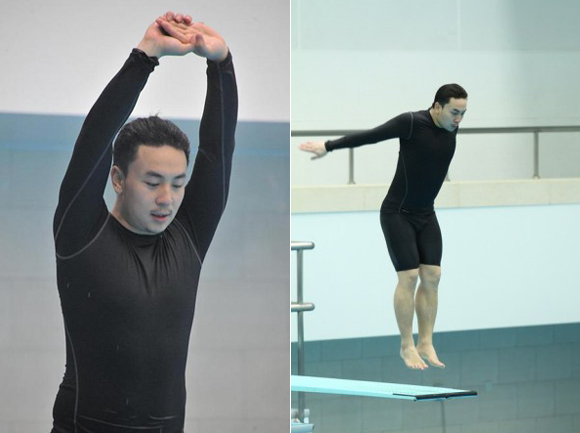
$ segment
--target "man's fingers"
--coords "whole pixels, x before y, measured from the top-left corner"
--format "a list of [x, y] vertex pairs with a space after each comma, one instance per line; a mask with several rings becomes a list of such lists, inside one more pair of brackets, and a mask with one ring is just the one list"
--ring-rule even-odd
[[173, 37], [178, 40], [182, 43], [186, 44], [189, 43], [188, 37], [177, 27], [173, 25], [169, 22], [163, 20], [159, 23], [163, 29], [169, 36]]
[[177, 21], [173, 20], [168, 20], [166, 16], [161, 16], [156, 20], [159, 24], [161, 20], [162, 21], [163, 21], [174, 26], [176, 28], [183, 30], [184, 32], [188, 30], [192, 25], [193, 24], [192, 17], [188, 16], [187, 19], [184, 17], [183, 21], [179, 23]]
[[158, 17], [155, 21], [155, 24], [161, 29], [162, 33], [166, 34], [168, 33], [164, 30], [163, 23], [167, 22], [166, 21], [164, 17], [165, 16], [160, 16], [162, 17]]
[[184, 17], [182, 13], [177, 13], [174, 18], [174, 19], [177, 23], [181, 23], [182, 22]]
[[325, 149], [321, 148], [319, 144], [315, 142], [306, 142], [298, 145], [299, 150], [312, 153], [315, 155], [310, 158], [312, 160], [321, 158], [326, 155], [326, 153]]
[[173, 20], [174, 18], [174, 13], [172, 11], [168, 11], [167, 13], [166, 11], [165, 18], [168, 20]]

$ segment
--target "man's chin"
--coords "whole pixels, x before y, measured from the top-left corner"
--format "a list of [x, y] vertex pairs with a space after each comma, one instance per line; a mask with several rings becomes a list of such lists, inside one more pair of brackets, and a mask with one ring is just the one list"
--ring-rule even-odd
[[168, 224], [163, 224], [162, 226], [148, 227], [147, 230], [147, 234], [152, 235], [157, 235], [163, 232], [167, 228]]
[[173, 218], [169, 219], [165, 220], [167, 221], [160, 222], [156, 221], [148, 226], [148, 232], [151, 234], [157, 234], [161, 233], [172, 223], [173, 219]]

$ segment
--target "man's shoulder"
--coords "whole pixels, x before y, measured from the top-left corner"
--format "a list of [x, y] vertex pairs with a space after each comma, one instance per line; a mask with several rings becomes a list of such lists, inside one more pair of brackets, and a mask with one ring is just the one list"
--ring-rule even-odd
[[428, 121], [430, 117], [429, 110], [406, 111], [401, 113], [393, 118], [393, 120], [408, 121], [416, 121], [414, 120]]
[[409, 112], [409, 113], [413, 118], [417, 120], [428, 121], [430, 120], [430, 116], [429, 111], [428, 109], [424, 110], [421, 110]]

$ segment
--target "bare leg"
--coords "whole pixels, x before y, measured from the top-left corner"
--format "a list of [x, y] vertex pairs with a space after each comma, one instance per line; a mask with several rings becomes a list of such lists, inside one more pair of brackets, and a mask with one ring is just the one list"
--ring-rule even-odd
[[438, 286], [441, 274], [441, 268], [437, 266], [421, 264], [419, 270], [420, 283], [417, 292], [415, 301], [419, 330], [419, 336], [417, 344], [417, 350], [420, 356], [428, 361], [432, 366], [440, 368], [445, 368], [445, 366], [438, 358], [433, 345], [433, 331], [437, 312], [438, 300]]
[[400, 354], [408, 368], [423, 370], [427, 368], [427, 364], [423, 360], [415, 347], [412, 330], [415, 307], [414, 302], [415, 290], [417, 283], [419, 272], [418, 268], [412, 270], [402, 271], [398, 272], [398, 283], [395, 291], [394, 300], [395, 313], [401, 336], [401, 347]]

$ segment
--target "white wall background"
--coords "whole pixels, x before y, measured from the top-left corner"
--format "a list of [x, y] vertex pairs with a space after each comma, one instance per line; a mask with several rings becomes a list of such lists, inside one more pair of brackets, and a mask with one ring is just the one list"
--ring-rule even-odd
[[[436, 326], [437, 332], [579, 322], [580, 291], [576, 273], [578, 252], [580, 205], [568, 205], [441, 209], [437, 212], [444, 242], [438, 316]], [[305, 314], [305, 335], [307, 340], [318, 340], [393, 335], [398, 335], [392, 300], [397, 278], [390, 261], [380, 226], [378, 212], [345, 212], [316, 214], [293, 214], [292, 219], [292, 239], [315, 242], [315, 249], [304, 252], [304, 300], [316, 304], [316, 310]], [[295, 252], [292, 256], [292, 299], [295, 300]], [[292, 334], [297, 330], [293, 315]]]
[[[467, 0], [417, 1], [375, 0], [331, 2], [327, 0], [292, 0], [292, 130], [337, 129], [366, 129], [377, 125], [402, 112], [426, 109], [431, 103], [436, 89], [444, 83], [459, 82], [469, 93], [468, 111], [462, 126], [469, 127], [569, 125], [580, 125], [580, 113], [577, 102], [580, 89], [580, 32], [576, 19], [580, 14], [580, 3], [573, 0], [552, 1], [498, 0], [479, 2]], [[532, 174], [532, 135], [459, 136], [457, 153], [449, 174], [455, 180], [529, 178]], [[541, 175], [565, 177], [580, 175], [580, 167], [572, 162], [580, 159], [580, 133], [540, 136]], [[294, 138], [292, 142], [292, 184], [297, 185], [346, 183], [346, 152], [336, 152], [313, 166], [308, 157], [296, 149], [296, 144], [308, 138]], [[357, 149], [355, 171], [357, 183], [378, 183], [391, 181], [399, 148], [397, 139], [387, 143]]]
[[[2, 59], [0, 95], [0, 112], [48, 113], [85, 115], [110, 78], [114, 75], [132, 48], [137, 45], [149, 24], [167, 10], [180, 11], [191, 14], [195, 21], [202, 21], [214, 28], [224, 36], [234, 57], [240, 95], [240, 120], [289, 121], [289, 4], [283, 0], [265, 2], [258, 0], [237, 1], [229, 0], [194, 2], [179, 0], [168, 2], [147, 0], [101, 1], [79, 0], [58, 0], [47, 2], [36, 0], [2, 2], [0, 17], [0, 54]], [[165, 57], [150, 79], [147, 90], [136, 107], [134, 116], [144, 116], [156, 113], [162, 108], [162, 116], [185, 118], [200, 117], [205, 89], [194, 84], [206, 82], [202, 58], [183, 62], [178, 58]]]

